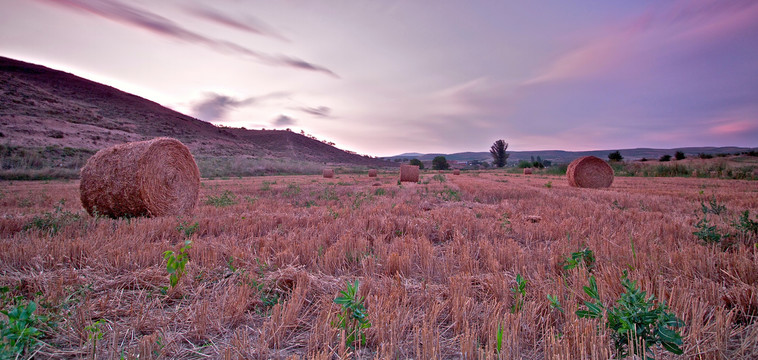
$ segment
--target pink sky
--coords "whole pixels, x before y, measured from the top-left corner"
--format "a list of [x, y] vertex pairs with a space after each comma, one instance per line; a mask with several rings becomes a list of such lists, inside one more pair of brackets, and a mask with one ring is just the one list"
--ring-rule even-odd
[[0, 0], [0, 54], [66, 71], [134, 93], [210, 123], [258, 129], [289, 128], [335, 142], [341, 148], [378, 156], [410, 152], [486, 151], [494, 139], [505, 139], [513, 150], [563, 149], [578, 150], [644, 147], [717, 146], [758, 146], [758, 2], [702, 0], [613, 2], [587, 1], [496, 2], [492, 1], [340, 1], [327, 3], [306, 1], [192, 1]]

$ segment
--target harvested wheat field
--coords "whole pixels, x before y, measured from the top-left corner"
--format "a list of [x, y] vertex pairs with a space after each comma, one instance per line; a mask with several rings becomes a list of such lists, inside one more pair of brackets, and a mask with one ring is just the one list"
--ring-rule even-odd
[[[753, 181], [676, 178], [616, 178], [609, 189], [570, 188], [564, 176], [506, 175], [501, 172], [468, 172], [460, 176], [422, 174], [420, 183], [398, 183], [396, 172], [369, 178], [363, 175], [269, 177], [203, 181], [194, 217], [122, 218], [89, 217], [80, 204], [78, 182], [5, 182], [0, 191], [0, 285], [8, 288], [2, 304], [5, 309], [35, 302], [40, 332], [25, 354], [41, 358], [229, 358], [494, 359], [606, 359], [619, 357], [605, 319], [579, 318], [586, 302], [598, 302], [611, 309], [621, 294], [624, 270], [639, 287], [669, 307], [668, 312], [681, 319], [682, 357], [652, 345], [656, 359], [753, 359], [758, 357], [758, 254], [756, 233], [736, 226], [745, 210], [753, 221], [758, 210], [758, 184]], [[334, 300], [356, 280], [365, 308], [365, 341], [345, 342], [347, 332], [339, 329], [341, 308]], [[186, 268], [168, 273], [165, 251], [181, 260], [186, 255]], [[717, 235], [733, 234], [718, 240], [701, 226], [704, 214]], [[596, 278], [597, 300], [583, 291]]]

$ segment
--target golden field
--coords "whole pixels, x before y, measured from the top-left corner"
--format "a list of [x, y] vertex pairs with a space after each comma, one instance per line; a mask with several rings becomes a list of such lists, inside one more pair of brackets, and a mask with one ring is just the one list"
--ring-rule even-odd
[[[758, 211], [758, 182], [693, 178], [617, 178], [608, 190], [570, 188], [563, 176], [516, 175], [493, 171], [452, 174], [423, 173], [421, 182], [397, 184], [397, 173], [379, 173], [378, 179], [360, 175], [262, 177], [204, 181], [194, 217], [110, 219], [89, 217], [80, 206], [78, 182], [3, 182], [0, 190], [0, 285], [10, 288], [7, 295], [38, 303], [37, 314], [48, 316], [54, 327], [44, 328], [39, 346], [26, 354], [41, 358], [225, 358], [400, 358], [609, 359], [615, 355], [609, 334], [600, 321], [578, 318], [575, 312], [588, 298], [582, 289], [590, 275], [587, 268], [563, 269], [564, 261], [570, 254], [586, 247], [594, 251], [597, 261], [593, 271], [602, 301], [610, 305], [620, 296], [622, 271], [682, 319], [683, 357], [656, 350], [657, 358], [716, 359], [758, 359], [758, 250], [755, 236], [735, 236], [718, 244], [706, 245], [692, 233], [702, 215], [700, 202], [714, 201], [726, 207], [725, 212], [707, 217], [721, 232], [735, 232], [731, 222], [747, 209], [753, 219]], [[348, 281], [358, 280], [370, 322], [366, 344], [353, 351], [346, 347], [334, 325], [341, 308], [333, 302]], [[164, 251], [178, 251], [186, 239], [192, 241], [185, 273], [176, 287], [170, 289]], [[512, 311], [517, 273], [527, 280], [522, 309]], [[557, 295], [565, 313], [551, 307], [546, 295]], [[502, 349], [496, 350], [498, 327], [503, 331]]]

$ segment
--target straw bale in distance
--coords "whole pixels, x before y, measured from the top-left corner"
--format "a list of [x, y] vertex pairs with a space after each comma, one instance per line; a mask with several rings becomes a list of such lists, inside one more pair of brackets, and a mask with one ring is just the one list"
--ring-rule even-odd
[[593, 156], [585, 156], [577, 159], [570, 163], [567, 169], [567, 178], [570, 186], [584, 188], [603, 188], [608, 187], [612, 184], [614, 176], [613, 170], [609, 164], [600, 158]]
[[176, 139], [162, 137], [146, 141], [125, 143], [100, 150], [89, 159], [81, 171], [80, 194], [82, 205], [90, 215], [98, 214], [112, 217], [133, 216], [159, 216], [189, 214], [194, 210], [197, 202], [200, 184], [200, 174], [194, 158], [187, 147]]
[[400, 166], [400, 182], [418, 182], [420, 173], [418, 165], [404, 165], [406, 164]]
[[333, 178], [334, 176], [334, 170], [332, 169], [324, 169], [323, 172], [323, 177], [326, 178]]
[[460, 170], [457, 169], [453, 171], [453, 175], [460, 175]]
[[532, 174], [532, 168], [524, 168], [523, 173], [523, 174], [528, 175]]
[[378, 173], [376, 169], [370, 169], [368, 172], [368, 176], [371, 177], [377, 177]]

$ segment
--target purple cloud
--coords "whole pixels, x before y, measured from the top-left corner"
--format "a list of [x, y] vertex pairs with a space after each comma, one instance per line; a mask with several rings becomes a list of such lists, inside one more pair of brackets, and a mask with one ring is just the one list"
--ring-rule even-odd
[[245, 56], [261, 62], [275, 66], [284, 66], [329, 74], [334, 77], [338, 77], [334, 72], [322, 66], [316, 65], [300, 59], [282, 55], [270, 55], [258, 52], [245, 47], [225, 40], [213, 39], [189, 30], [162, 16], [112, 0], [38, 0], [70, 9], [96, 15], [111, 20], [152, 32], [159, 35], [183, 41], [204, 45], [217, 51]]
[[194, 6], [196, 7], [185, 7], [186, 11], [191, 14], [203, 19], [219, 24], [235, 29], [263, 36], [275, 38], [284, 41], [289, 41], [289, 40], [257, 19], [249, 19], [243, 22], [209, 8]]
[[274, 121], [273, 125], [277, 127], [279, 127], [291, 125], [295, 124], [295, 120], [292, 118], [288, 116], [285, 115], [281, 115]]
[[330, 117], [331, 110], [329, 107], [323, 106], [320, 106], [316, 107], [300, 107], [296, 109], [299, 110], [308, 114], [309, 114], [320, 117]]
[[255, 98], [237, 99], [229, 96], [212, 93], [209, 93], [206, 98], [192, 105], [192, 111], [193, 116], [204, 121], [211, 122], [224, 120], [229, 111], [239, 107], [252, 104], [256, 101]]

